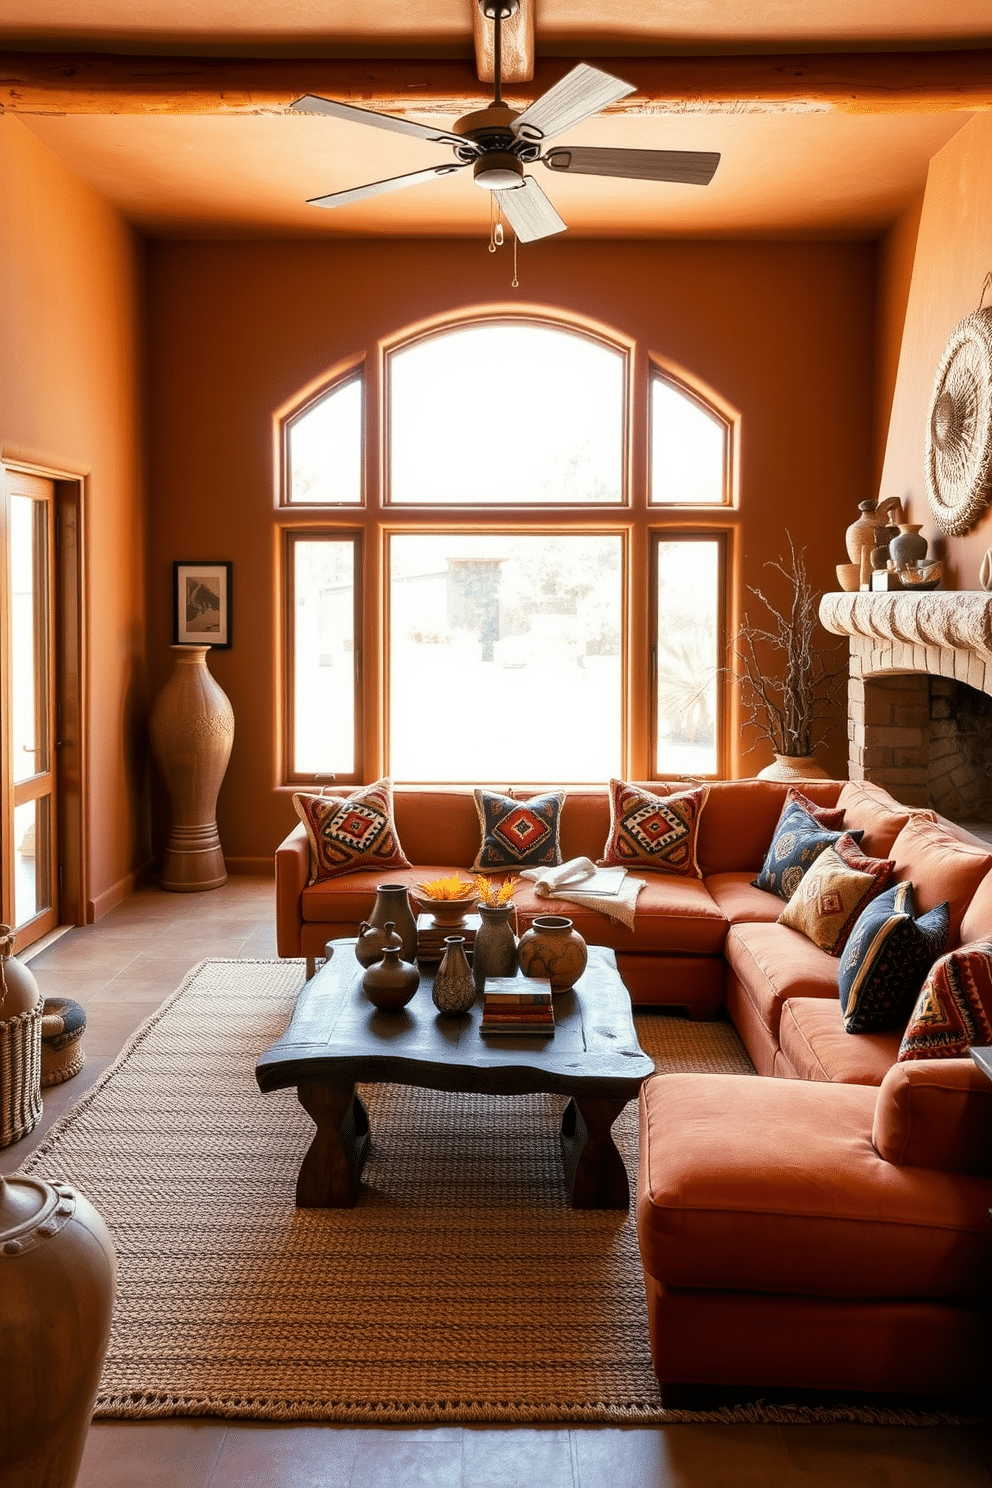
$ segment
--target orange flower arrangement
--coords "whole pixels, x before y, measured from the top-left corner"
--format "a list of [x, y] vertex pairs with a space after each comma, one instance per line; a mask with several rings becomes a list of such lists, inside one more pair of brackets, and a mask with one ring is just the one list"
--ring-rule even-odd
[[475, 887], [479, 895], [480, 903], [486, 907], [496, 907], [504, 905], [511, 901], [515, 887], [519, 880], [515, 875], [498, 884], [482, 875], [477, 875], [474, 880]]
[[437, 901], [454, 901], [464, 899], [475, 892], [475, 886], [472, 881], [461, 880], [456, 874], [445, 878], [440, 878], [418, 885], [418, 892], [425, 897]]

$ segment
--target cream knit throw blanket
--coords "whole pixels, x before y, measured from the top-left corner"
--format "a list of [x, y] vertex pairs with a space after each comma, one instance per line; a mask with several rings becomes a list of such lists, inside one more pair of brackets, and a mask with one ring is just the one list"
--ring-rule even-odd
[[637, 897], [645, 884], [644, 880], [629, 877], [623, 868], [598, 869], [588, 857], [578, 857], [551, 869], [523, 869], [520, 876], [534, 883], [536, 894], [543, 898], [552, 898], [590, 907], [633, 930]]

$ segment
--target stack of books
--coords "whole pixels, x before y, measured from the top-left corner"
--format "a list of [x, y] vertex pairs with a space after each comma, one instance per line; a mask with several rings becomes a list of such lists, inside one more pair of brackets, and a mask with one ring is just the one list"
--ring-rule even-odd
[[554, 1035], [555, 1025], [550, 982], [545, 978], [487, 978], [483, 996], [483, 1007], [480, 1031], [484, 1034], [519, 1034], [534, 1037], [550, 1037]]
[[457, 926], [437, 926], [431, 913], [421, 913], [417, 918], [417, 929], [418, 943], [417, 954], [418, 960], [428, 963], [440, 961], [444, 955], [445, 947], [444, 941], [446, 936], [458, 935], [464, 938], [464, 949], [467, 955], [471, 956], [475, 935], [481, 924], [481, 916], [477, 913], [468, 913], [464, 916], [463, 923]]

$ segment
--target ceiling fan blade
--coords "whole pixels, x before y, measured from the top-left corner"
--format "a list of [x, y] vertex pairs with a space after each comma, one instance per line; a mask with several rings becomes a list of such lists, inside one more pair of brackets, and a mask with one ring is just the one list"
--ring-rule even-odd
[[540, 186], [532, 177], [526, 177], [521, 186], [495, 193], [500, 209], [506, 217], [518, 239], [523, 242], [534, 241], [566, 230], [566, 226]]
[[306, 204], [323, 207], [336, 207], [363, 201], [377, 196], [426, 182], [465, 169], [465, 163], [455, 163], [436, 166], [416, 172], [344, 190], [309, 200]]
[[574, 147], [556, 147], [542, 157], [543, 164], [553, 171], [688, 184], [706, 185], [710, 182], [721, 158], [719, 152], [677, 151], [612, 148]]
[[510, 126], [519, 138], [536, 141], [551, 137], [574, 125], [635, 90], [634, 86], [581, 62], [562, 79], [527, 108]]
[[415, 121], [366, 109], [313, 95], [307, 95], [291, 103], [289, 107], [292, 112], [328, 115], [348, 122], [362, 124], [393, 132], [411, 135], [429, 141], [473, 149], [472, 142], [442, 129], [421, 124]]

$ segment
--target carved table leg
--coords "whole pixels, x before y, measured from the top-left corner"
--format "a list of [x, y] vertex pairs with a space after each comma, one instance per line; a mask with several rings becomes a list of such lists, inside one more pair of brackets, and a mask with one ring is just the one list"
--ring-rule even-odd
[[354, 1204], [370, 1142], [368, 1114], [353, 1085], [340, 1085], [325, 1081], [305, 1082], [297, 1087], [298, 1100], [315, 1122], [317, 1129], [299, 1170], [296, 1193], [296, 1207], [347, 1207]]
[[625, 1165], [613, 1141], [610, 1129], [627, 1102], [622, 1100], [610, 1100], [573, 1097], [562, 1115], [561, 1140], [572, 1207], [595, 1209], [627, 1209], [629, 1205], [629, 1185]]

